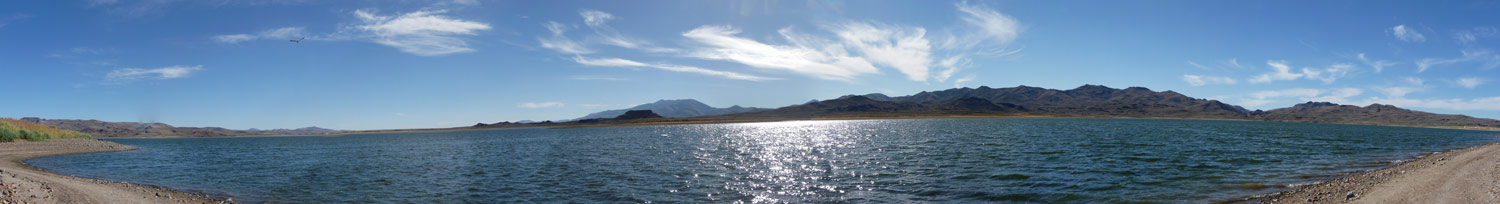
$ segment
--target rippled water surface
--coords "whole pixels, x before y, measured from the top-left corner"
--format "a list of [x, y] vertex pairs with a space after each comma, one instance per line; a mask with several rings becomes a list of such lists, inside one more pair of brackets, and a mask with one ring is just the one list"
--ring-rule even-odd
[[143, 148], [137, 151], [47, 157], [28, 160], [30, 164], [64, 174], [165, 186], [181, 190], [233, 197], [239, 201], [294, 203], [463, 203], [507, 203], [527, 201], [602, 203], [641, 202], [695, 203], [708, 202], [1007, 202], [1067, 203], [1094, 202], [1212, 202], [1285, 189], [1285, 185], [1309, 182], [1352, 170], [1373, 168], [1428, 152], [1494, 142], [1500, 133], [1491, 132], [1368, 126], [1260, 122], [1135, 119], [924, 119], [914, 120], [803, 121], [759, 123], [563, 129], [523, 129], [344, 135], [340, 136], [166, 139], [115, 139], [111, 141]]

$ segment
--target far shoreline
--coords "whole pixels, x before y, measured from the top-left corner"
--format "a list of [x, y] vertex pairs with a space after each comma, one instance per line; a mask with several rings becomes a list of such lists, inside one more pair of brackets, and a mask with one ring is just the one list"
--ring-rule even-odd
[[1286, 121], [1275, 121], [1226, 118], [1155, 117], [1124, 117], [1102, 116], [1067, 116], [1045, 115], [846, 115], [838, 116], [787, 118], [737, 118], [733, 119], [709, 117], [683, 118], [663, 118], [643, 119], [605, 123], [583, 124], [574, 122], [552, 123], [548, 124], [538, 123], [531, 123], [492, 127], [471, 127], [427, 128], [370, 130], [351, 131], [330, 133], [306, 134], [241, 135], [208, 137], [158, 136], [132, 137], [106, 137], [97, 139], [161, 138], [226, 138], [259, 137], [327, 136], [338, 136], [360, 134], [404, 133], [459, 131], [538, 128], [558, 129], [616, 127], [645, 126], [680, 125], [719, 124], [773, 122], [802, 121], [863, 120], [914, 119], [997, 119], [1020, 118], [1073, 119], [1164, 119], [1187, 120], [1229, 121], [1268, 122], [1351, 125], [1361, 125], [1387, 127], [1401, 127], [1500, 132], [1500, 128], [1451, 126], [1412, 126], [1377, 124], [1349, 123], [1321, 123]]

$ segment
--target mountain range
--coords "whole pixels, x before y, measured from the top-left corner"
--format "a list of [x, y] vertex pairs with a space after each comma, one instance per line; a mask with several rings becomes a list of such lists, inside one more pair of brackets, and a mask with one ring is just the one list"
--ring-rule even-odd
[[712, 107], [693, 99], [679, 99], [677, 100], [661, 100], [624, 109], [609, 110], [590, 114], [573, 120], [593, 119], [600, 118], [614, 118], [623, 114], [631, 110], [649, 110], [663, 117], [676, 118], [711, 116], [768, 110], [763, 108], [733, 106], [725, 108], [718, 108]]
[[217, 127], [177, 127], [162, 123], [111, 122], [92, 120], [44, 119], [33, 117], [28, 117], [20, 119], [29, 122], [52, 126], [62, 129], [75, 131], [88, 134], [98, 138], [123, 137], [214, 137], [237, 136], [274, 135], [292, 135], [338, 133], [343, 131], [312, 127], [289, 129], [259, 130], [255, 129], [245, 130], [235, 130]]
[[[603, 111], [565, 122], [537, 122], [523, 121], [488, 124], [480, 123], [470, 127], [459, 127], [446, 129], [530, 127], [598, 126], [603, 125], [719, 123], [819, 119], [966, 117], [1069, 117], [1213, 119], [1431, 127], [1500, 130], [1500, 120], [1449, 114], [1438, 114], [1405, 109], [1390, 105], [1374, 104], [1363, 107], [1322, 102], [1310, 102], [1269, 110], [1251, 110], [1214, 100], [1194, 98], [1172, 91], [1155, 91], [1141, 87], [1118, 89], [1097, 85], [1085, 85], [1073, 89], [1061, 90], [1024, 86], [1005, 88], [978, 87], [919, 92], [913, 95], [892, 97], [881, 94], [847, 95], [827, 100], [819, 100], [773, 109], [733, 106], [726, 108], [715, 108], [692, 99], [662, 100], [625, 109]], [[206, 137], [272, 135], [301, 135], [372, 132], [441, 130], [445, 129], [355, 131], [344, 131], [312, 127], [295, 129], [237, 130], [215, 127], [177, 127], [160, 123], [110, 122], [94, 120], [65, 120], [28, 117], [21, 120], [89, 134], [98, 137]]]
[[1247, 109], [1215, 100], [1194, 98], [1172, 91], [1155, 91], [1141, 87], [1118, 89], [1097, 85], [1086, 85], [1068, 90], [1061, 90], [1022, 86], [996, 89], [984, 86], [977, 88], [961, 88], [919, 93], [908, 96], [889, 97], [882, 94], [848, 95], [834, 99], [812, 102], [770, 110], [710, 117], [706, 120], [724, 120], [743, 121], [859, 117], [1019, 116], [1060, 117], [1108, 117], [1218, 119], [1323, 123], [1358, 124], [1401, 126], [1440, 127], [1500, 127], [1500, 120], [1477, 118], [1461, 115], [1438, 114], [1404, 109], [1389, 105], [1377, 104], [1362, 107], [1321, 102], [1312, 102], [1267, 111]]

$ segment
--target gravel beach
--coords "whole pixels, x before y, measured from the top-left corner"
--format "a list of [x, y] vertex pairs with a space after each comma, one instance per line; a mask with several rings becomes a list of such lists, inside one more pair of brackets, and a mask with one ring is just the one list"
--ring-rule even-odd
[[178, 192], [159, 187], [83, 178], [61, 175], [41, 170], [24, 164], [23, 160], [36, 157], [56, 155], [133, 150], [137, 148], [111, 142], [91, 139], [54, 139], [49, 141], [39, 142], [21, 141], [0, 143], [0, 204], [33, 203], [41, 204], [58, 203], [223, 203], [223, 201], [209, 199], [200, 195]]
[[1260, 203], [1500, 203], [1500, 160], [1500, 143], [1436, 153], [1408, 161], [1390, 167], [1368, 171], [1328, 181], [1303, 186], [1297, 189], [1279, 193], [1260, 198]]

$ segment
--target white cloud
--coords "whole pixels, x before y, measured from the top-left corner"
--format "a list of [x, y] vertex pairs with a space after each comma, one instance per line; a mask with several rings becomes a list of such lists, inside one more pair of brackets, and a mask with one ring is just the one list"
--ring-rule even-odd
[[239, 34], [219, 35], [211, 38], [216, 42], [232, 44], [248, 41], [260, 39], [292, 40], [296, 40], [307, 35], [304, 28], [300, 27], [282, 27], [284, 28], [269, 29], [253, 34]]
[[1335, 64], [1322, 68], [1303, 68], [1297, 73], [1293, 73], [1289, 64], [1285, 61], [1268, 61], [1267, 64], [1274, 70], [1272, 72], [1256, 76], [1248, 80], [1252, 83], [1268, 83], [1279, 80], [1294, 80], [1302, 78], [1320, 80], [1326, 84], [1330, 84], [1341, 78], [1345, 77], [1351, 72], [1355, 70], [1356, 66], [1349, 64]]
[[21, 13], [17, 13], [7, 17], [0, 17], [0, 28], [2, 28], [11, 23], [20, 20], [29, 18], [33, 17], [30, 15]]
[[1461, 78], [1455, 81], [1456, 84], [1465, 88], [1469, 89], [1473, 89], [1481, 85], [1487, 81], [1485, 80], [1480, 78], [1474, 77], [1464, 77], [1466, 78]]
[[615, 17], [611, 14], [600, 11], [594, 10], [586, 10], [588, 9], [580, 11], [580, 15], [584, 18], [585, 24], [589, 26], [600, 26], [605, 24], [605, 22], [614, 18]]
[[883, 25], [874, 25], [866, 23], [851, 23], [832, 27], [833, 32], [843, 40], [846, 45], [852, 47], [873, 63], [891, 67], [908, 76], [909, 81], [926, 81], [929, 73], [929, 67], [932, 63], [931, 54], [931, 47], [928, 40], [924, 38], [926, 29], [918, 27], [907, 27]]
[[934, 77], [937, 81], [941, 82], [945, 81], [958, 71], [963, 67], [968, 67], [971, 63], [970, 59], [965, 56], [966, 55], [959, 55], [950, 57], [940, 61], [938, 64], [938, 66], [946, 68], [941, 71]]
[[549, 38], [538, 38], [538, 40], [541, 44], [541, 46], [558, 52], [570, 54], [589, 54], [594, 52], [594, 51], [585, 47], [581, 43], [572, 40], [563, 35], [568, 28], [566, 25], [556, 22], [550, 21], [542, 26], [546, 27], [553, 35]]
[[1188, 83], [1192, 86], [1199, 86], [1221, 84], [1235, 84], [1238, 82], [1232, 78], [1226, 77], [1205, 76], [1193, 75], [1183, 75], [1182, 80]]
[[1187, 61], [1186, 63], [1194, 67], [1207, 70], [1217, 70], [1221, 69], [1235, 71], [1233, 70], [1251, 69], [1252, 67], [1240, 64], [1234, 57], [1229, 59], [1223, 60], [1213, 63], [1205, 65], [1194, 61]]
[[474, 49], [470, 48], [466, 39], [458, 36], [477, 35], [477, 31], [492, 29], [489, 25], [485, 23], [452, 18], [438, 14], [446, 13], [446, 10], [424, 11], [419, 11], [393, 16], [381, 16], [365, 10], [357, 10], [354, 14], [364, 23], [355, 28], [374, 34], [374, 42], [380, 44], [397, 48], [404, 52], [424, 56], [435, 56], [474, 51]]
[[1286, 61], [1268, 61], [1267, 64], [1275, 71], [1270, 73], [1264, 74], [1254, 77], [1249, 80], [1252, 83], [1269, 83], [1276, 80], [1294, 80], [1303, 77], [1305, 74], [1297, 73], [1292, 73], [1290, 67]]
[[574, 56], [574, 61], [580, 64], [591, 66], [614, 67], [641, 67], [654, 68], [668, 71], [700, 74], [721, 77], [738, 80], [755, 81], [760, 81], [775, 80], [777, 79], [723, 71], [713, 70], [696, 67], [665, 64], [649, 64], [625, 59], [615, 58], [587, 58], [579, 56]]
[[1482, 38], [1486, 38], [1500, 36], [1500, 31], [1493, 27], [1476, 27], [1472, 29], [1461, 30], [1454, 32], [1454, 38], [1461, 43], [1472, 43], [1477, 42], [1478, 39]]
[[113, 82], [127, 83], [131, 81], [149, 79], [169, 79], [187, 77], [192, 73], [202, 69], [202, 65], [190, 66], [185, 66], [180, 65], [150, 69], [132, 68], [127, 68], [117, 69], [112, 71], [106, 75], [106, 79]]
[[1365, 53], [1358, 53], [1357, 58], [1366, 65], [1372, 67], [1377, 73], [1382, 72], [1385, 67], [1395, 66], [1400, 63], [1383, 60], [1371, 60], [1366, 57]]
[[547, 108], [564, 107], [566, 104], [559, 102], [528, 102], [522, 103], [517, 105], [518, 108], [526, 108], [530, 109], [543, 108]]
[[[957, 88], [963, 87], [962, 84], [966, 83], [973, 80], [975, 77], [974, 75], [970, 75], [965, 77], [959, 78], [954, 80], [954, 87]], [[884, 92], [888, 92], [890, 91], [886, 91]]]
[[1410, 42], [1421, 42], [1425, 41], [1425, 36], [1419, 32], [1408, 28], [1404, 25], [1397, 25], [1387, 30], [1399, 39], [1403, 41]]
[[1322, 81], [1326, 84], [1330, 84], [1336, 81], [1337, 79], [1345, 77], [1349, 72], [1353, 71], [1356, 67], [1350, 64], [1334, 64], [1322, 69], [1303, 68], [1304, 75], [1309, 79], [1316, 79]]
[[1389, 97], [1403, 97], [1408, 94], [1425, 91], [1432, 87], [1425, 85], [1424, 80], [1416, 77], [1406, 77], [1401, 80], [1405, 83], [1401, 84], [1386, 86], [1378, 86], [1371, 88], [1382, 93]]
[[788, 40], [795, 43], [790, 46], [771, 45], [736, 36], [740, 31], [728, 26], [703, 26], [684, 33], [683, 36], [707, 46], [707, 47], [690, 51], [689, 56], [705, 59], [731, 61], [759, 68], [785, 70], [829, 80], [852, 80], [857, 75], [879, 73], [878, 69], [865, 59], [850, 55], [843, 46], [833, 43], [818, 42], [814, 39], [795, 35], [788, 29], [782, 29], [781, 34]]
[[966, 23], [979, 29], [980, 36], [1001, 44], [1010, 43], [1019, 37], [1021, 30], [1019, 21], [1009, 16], [988, 8], [978, 5], [970, 5], [964, 2], [954, 4], [959, 12], [963, 14], [959, 18]]
[[616, 30], [605, 23], [616, 18], [611, 14], [601, 11], [584, 9], [579, 14], [584, 18], [585, 24], [598, 36], [597, 40], [603, 43], [620, 47], [650, 52], [662, 53], [667, 52], [677, 52], [677, 49], [659, 47], [651, 45], [652, 43], [646, 40], [627, 37], [621, 34]]
[[1423, 72], [1432, 66], [1437, 65], [1453, 64], [1457, 63], [1472, 62], [1476, 61], [1481, 63], [1480, 69], [1491, 69], [1496, 67], [1500, 67], [1500, 55], [1492, 54], [1487, 50], [1466, 50], [1461, 52], [1463, 56], [1458, 58], [1426, 58], [1416, 61], [1418, 68], [1418, 73]]

